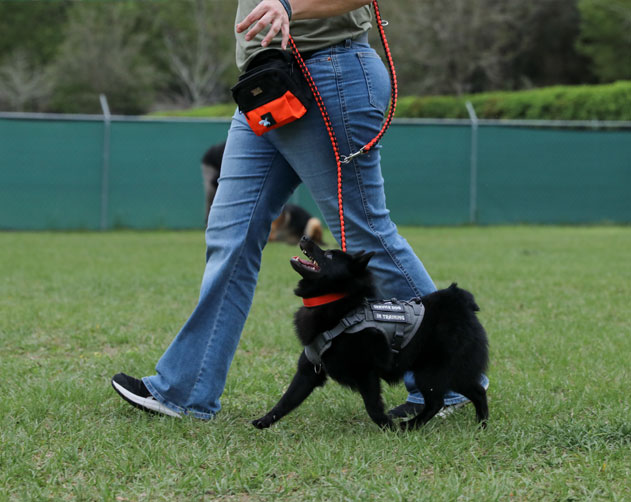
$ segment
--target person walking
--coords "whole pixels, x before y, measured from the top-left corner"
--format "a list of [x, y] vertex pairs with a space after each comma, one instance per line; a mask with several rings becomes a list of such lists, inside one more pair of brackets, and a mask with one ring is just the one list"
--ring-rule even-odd
[[[208, 421], [221, 409], [220, 398], [253, 298], [263, 250], [268, 238], [271, 224], [296, 188], [302, 183], [306, 185], [338, 243], [341, 238], [337, 191], [337, 166], [328, 133], [318, 107], [312, 104], [303, 118], [257, 137], [238, 110], [234, 113], [225, 148], [220, 180], [210, 212], [206, 234], [206, 264], [197, 306], [156, 365], [156, 374], [139, 379], [120, 373], [112, 378], [113, 388], [129, 403], [144, 410], [178, 417], [189, 415]], [[368, 43], [368, 33], [372, 23], [371, 2], [364, 0], [238, 0], [236, 17], [236, 63], [242, 72], [261, 51], [270, 48], [287, 49], [290, 31], [319, 90], [331, 120], [341, 154], [350, 155], [376, 136], [384, 120], [390, 97], [390, 76], [381, 59]], [[353, 158], [342, 170], [343, 201], [347, 252], [367, 250], [376, 252], [369, 265], [378, 285], [378, 297], [407, 299], [427, 294], [437, 289], [424, 266], [389, 217], [380, 162], [380, 148], [378, 144], [366, 153]], [[396, 415], [423, 402], [409, 378], [411, 395], [403, 406], [391, 411]], [[466, 397], [448, 396], [465, 403]]]

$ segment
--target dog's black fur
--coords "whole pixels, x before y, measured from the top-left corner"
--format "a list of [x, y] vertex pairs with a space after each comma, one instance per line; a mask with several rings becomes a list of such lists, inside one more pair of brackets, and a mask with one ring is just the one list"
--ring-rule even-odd
[[[299, 358], [297, 371], [288, 389], [271, 411], [251, 424], [260, 429], [267, 428], [301, 404], [316, 387], [324, 384], [328, 376], [361, 394], [367, 411], [372, 420], [382, 428], [394, 428], [393, 422], [385, 412], [381, 394], [380, 378], [391, 384], [400, 381], [407, 370], [412, 371], [418, 387], [425, 399], [425, 406], [419, 415], [401, 424], [404, 429], [416, 428], [430, 420], [444, 405], [443, 396], [449, 389], [462, 394], [473, 402], [478, 420], [483, 426], [488, 416], [486, 392], [479, 381], [488, 364], [488, 344], [486, 334], [475, 313], [479, 309], [472, 294], [452, 284], [449, 288], [421, 297], [425, 310], [425, 316], [419, 329], [407, 346], [395, 357], [385, 338], [378, 330], [371, 328], [355, 333], [344, 333], [333, 339], [331, 347], [322, 355], [322, 371], [318, 372], [303, 352]], [[372, 278], [367, 266], [373, 254], [361, 252], [353, 255], [337, 250], [324, 251], [306, 237], [299, 244], [311, 262], [296, 257], [291, 260], [292, 267], [302, 276], [295, 291], [298, 297], [311, 298], [332, 293], [346, 293], [345, 298], [317, 307], [300, 307], [295, 316], [296, 331], [302, 345], [308, 345], [317, 334], [333, 328], [349, 312], [373, 294]]]

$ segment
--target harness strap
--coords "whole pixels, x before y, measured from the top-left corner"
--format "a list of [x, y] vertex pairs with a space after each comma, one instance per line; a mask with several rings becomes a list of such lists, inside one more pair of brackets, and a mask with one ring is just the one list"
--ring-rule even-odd
[[331, 329], [320, 333], [314, 337], [313, 341], [304, 347], [305, 355], [316, 368], [320, 367], [322, 354], [330, 348], [333, 339], [345, 332], [350, 333], [358, 332], [368, 328], [374, 328], [381, 332], [389, 342], [391, 351], [395, 356], [407, 345], [418, 330], [424, 316], [424, 305], [417, 298], [408, 302], [404, 301], [390, 300], [383, 302], [367, 302], [349, 313], [335, 326]]
[[404, 324], [397, 324], [395, 330], [391, 345], [391, 350], [397, 355], [400, 351], [405, 338], [404, 334], [405, 330], [404, 328]]
[[344, 319], [330, 330], [325, 331], [321, 333], [315, 338], [311, 344], [304, 347], [305, 353], [310, 362], [316, 366], [321, 365], [321, 354], [325, 352], [330, 346], [332, 340], [338, 336], [348, 328], [349, 324], [346, 319]]

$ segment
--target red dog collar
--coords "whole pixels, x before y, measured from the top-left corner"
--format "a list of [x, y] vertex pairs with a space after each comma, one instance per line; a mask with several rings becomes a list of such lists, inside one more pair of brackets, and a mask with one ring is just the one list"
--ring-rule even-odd
[[327, 304], [341, 299], [347, 296], [345, 293], [334, 293], [310, 298], [303, 298], [303, 303], [305, 307], [315, 307]]

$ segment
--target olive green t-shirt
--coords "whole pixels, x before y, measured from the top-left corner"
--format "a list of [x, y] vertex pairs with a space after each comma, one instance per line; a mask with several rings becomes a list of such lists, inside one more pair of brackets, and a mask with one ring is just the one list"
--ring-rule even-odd
[[[371, 28], [372, 14], [369, 4], [343, 15], [321, 19], [297, 20], [290, 22], [290, 32], [295, 41], [298, 48], [301, 52], [309, 52], [320, 49], [339, 43], [348, 38], [355, 38]], [[264, 30], [249, 42], [244, 39], [247, 31], [236, 35], [236, 61], [238, 69], [242, 72], [258, 52], [265, 49], [260, 44], [268, 30]], [[239, 0], [236, 17], [235, 25], [243, 20], [261, 0]], [[280, 32], [267, 48], [280, 48], [282, 38]]]

